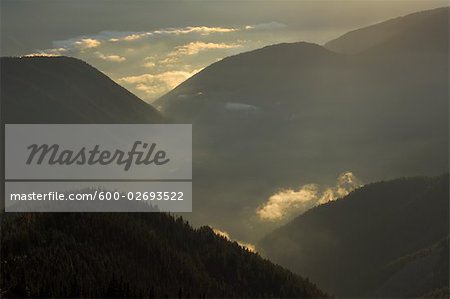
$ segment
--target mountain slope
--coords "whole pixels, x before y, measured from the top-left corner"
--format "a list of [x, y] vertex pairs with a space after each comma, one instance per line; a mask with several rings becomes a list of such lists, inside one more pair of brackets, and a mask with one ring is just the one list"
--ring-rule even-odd
[[[449, 238], [447, 237], [433, 245], [407, 255], [396, 260], [387, 265], [381, 272], [379, 276], [381, 281], [380, 286], [371, 294], [375, 297], [398, 297], [405, 296], [412, 297], [421, 293], [423, 297], [432, 298], [448, 298], [450, 289], [448, 285], [449, 273]], [[433, 293], [440, 290], [446, 290], [447, 296], [430, 296], [426, 294]], [[428, 290], [424, 294], [423, 290]]]
[[[449, 175], [434, 178], [419, 178], [401, 179], [367, 185], [334, 202], [319, 206], [298, 217], [286, 225], [274, 231], [261, 241], [259, 247], [266, 256], [295, 271], [301, 271], [319, 283], [326, 290], [340, 296], [362, 296], [407, 297], [423, 295], [435, 289], [448, 286], [448, 247]], [[440, 246], [430, 246], [444, 238]]]
[[[0, 213], [1, 228], [0, 297], [86, 298], [149, 297], [280, 297], [323, 297], [326, 295], [308, 281], [217, 235], [208, 227], [194, 229], [183, 221], [161, 213]], [[5, 123], [149, 123], [165, 121], [157, 111], [82, 61], [64, 57], [52, 58], [35, 57], [31, 58], [1, 58], [2, 110]]]
[[[308, 89], [308, 83], [313, 83], [314, 79], [319, 81], [320, 77], [310, 78], [315, 72], [319, 72], [321, 67], [330, 69], [342, 66], [338, 55], [318, 45], [301, 42], [290, 44], [279, 44], [225, 58], [218, 62], [213, 64], [180, 85], [175, 89], [155, 102], [155, 106], [160, 104], [171, 117], [183, 119], [193, 117], [192, 121], [213, 114], [224, 113], [224, 110], [233, 110], [232, 106], [225, 104], [241, 103], [247, 105], [255, 105], [255, 108], [263, 109], [267, 107], [276, 109], [277, 105], [284, 104], [289, 100], [291, 105], [298, 101], [298, 94], [290, 95], [288, 91], [296, 91], [300, 87]], [[208, 105], [207, 110], [195, 110], [203, 105]], [[281, 98], [280, 90], [286, 92], [282, 95], [288, 98]], [[240, 109], [246, 110], [244, 106]]]
[[202, 297], [325, 297], [323, 293], [306, 280], [268, 261], [217, 235], [208, 227], [193, 229], [181, 219], [158, 213], [71, 213], [23, 213], [6, 215], [2, 220], [1, 259], [2, 266], [1, 285], [2, 295], [6, 297], [85, 298], [145, 297], [149, 298]]
[[156, 123], [164, 120], [158, 111], [138, 98], [134, 95], [114, 82], [105, 75], [81, 60], [67, 57], [23, 57], [21, 58], [1, 58], [1, 89], [2, 107], [6, 123]]
[[[226, 58], [210, 66], [181, 84], [156, 102], [166, 116], [178, 122], [192, 122], [194, 135], [194, 175], [200, 179], [193, 186], [197, 188], [196, 209], [202, 219], [196, 221], [212, 223], [250, 240], [267, 228], [254, 220], [256, 207], [281, 188], [295, 188], [300, 184], [314, 183], [331, 185], [338, 174], [344, 171], [352, 171], [366, 182], [398, 177], [418, 175], [437, 175], [448, 171], [448, 94], [448, 15], [442, 10], [422, 13], [433, 17], [422, 18], [419, 29], [414, 14], [403, 18], [397, 35], [354, 55], [337, 53], [318, 45], [302, 43], [276, 45]], [[209, 219], [206, 212], [214, 204], [217, 208]], [[240, 220], [231, 224], [227, 220], [230, 215]], [[243, 231], [241, 227], [252, 227], [251, 231]], [[235, 205], [243, 207], [236, 213]], [[388, 25], [394, 27], [398, 22]]]
[[433, 29], [430, 33], [431, 36], [436, 35], [440, 35], [448, 31], [448, 23], [449, 7], [434, 9], [415, 13], [402, 17], [400, 17], [349, 32], [325, 44], [326, 48], [338, 53], [353, 54], [362, 52], [371, 48], [399, 38], [406, 32], [421, 31], [424, 27], [428, 30]]

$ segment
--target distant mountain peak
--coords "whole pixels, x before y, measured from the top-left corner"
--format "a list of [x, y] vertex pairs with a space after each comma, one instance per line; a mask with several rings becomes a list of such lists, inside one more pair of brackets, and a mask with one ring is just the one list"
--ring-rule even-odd
[[154, 123], [163, 121], [162, 115], [154, 108], [112, 80], [106, 75], [82, 60], [76, 58], [63, 56], [51, 57], [39, 56], [31, 57], [4, 57], [0, 59], [1, 67], [1, 95], [6, 117], [6, 123]]
[[[352, 54], [360, 53], [371, 48], [397, 38], [406, 32], [418, 32], [426, 26], [428, 34], [435, 35], [446, 28], [448, 37], [449, 6], [435, 9], [417, 12], [378, 23], [348, 32], [337, 38], [326, 43], [324, 47], [337, 53]], [[446, 22], [447, 26], [442, 26], [441, 22]], [[430, 29], [430, 24], [435, 26]]]

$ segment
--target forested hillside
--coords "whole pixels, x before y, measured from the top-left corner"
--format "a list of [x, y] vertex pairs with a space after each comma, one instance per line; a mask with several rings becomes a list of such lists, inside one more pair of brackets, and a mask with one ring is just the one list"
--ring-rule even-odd
[[4, 297], [86, 298], [143, 297], [272, 297], [325, 297], [324, 293], [306, 279], [294, 274], [227, 240], [217, 235], [208, 227], [194, 229], [183, 220], [166, 214], [152, 213], [24, 213], [2, 215], [1, 258], [1, 292]]
[[449, 255], [448, 246], [449, 224], [449, 175], [444, 175], [439, 177], [429, 178], [420, 177], [400, 179], [370, 184], [354, 191], [344, 198], [314, 208], [273, 232], [260, 242], [259, 247], [263, 254], [272, 260], [295, 271], [301, 271], [319, 284], [327, 291], [339, 296], [398, 297], [410, 297], [421, 296], [438, 289], [449, 289]]

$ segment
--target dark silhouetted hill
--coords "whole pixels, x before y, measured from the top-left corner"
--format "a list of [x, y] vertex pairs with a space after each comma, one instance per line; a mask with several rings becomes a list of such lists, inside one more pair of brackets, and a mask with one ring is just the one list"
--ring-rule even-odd
[[358, 189], [341, 199], [314, 208], [266, 236], [259, 244], [262, 253], [276, 262], [309, 276], [326, 290], [341, 297], [388, 297], [392, 298], [417, 297], [449, 286], [449, 252], [448, 248], [449, 222], [449, 175], [432, 178], [409, 178], [370, 184]]
[[[353, 54], [362, 52], [376, 46], [382, 46], [382, 45], [402, 38], [402, 35], [408, 32], [414, 32], [417, 36], [421, 30], [426, 30], [430, 38], [443, 37], [442, 42], [448, 39], [448, 22], [449, 8], [445, 7], [436, 9], [414, 13], [403, 17], [399, 17], [370, 26], [348, 32], [342, 36], [325, 44], [325, 47], [338, 53]], [[447, 33], [447, 37], [443, 36]]]
[[283, 297], [298, 298], [323, 297], [326, 295], [308, 281], [276, 265], [217, 235], [208, 227], [193, 229], [180, 218], [175, 218], [163, 213], [23, 213], [3, 215], [1, 242], [1, 289], [3, 297], [80, 298], [180, 298]]
[[24, 57], [20, 58], [1, 58], [1, 93], [3, 114], [7, 123], [154, 123], [161, 122], [163, 119], [159, 112], [91, 66], [78, 59], [66, 57]]

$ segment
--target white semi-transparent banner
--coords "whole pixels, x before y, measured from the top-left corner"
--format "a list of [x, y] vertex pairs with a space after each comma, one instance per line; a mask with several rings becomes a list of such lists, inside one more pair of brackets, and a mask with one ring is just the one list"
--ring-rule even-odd
[[192, 210], [192, 125], [158, 124], [140, 124], [136, 125], [102, 124], [49, 124], [39, 125], [17, 124], [6, 124], [5, 132], [5, 212], [72, 212], [96, 212], [125, 211], [130, 212], [155, 211], [188, 212]]

